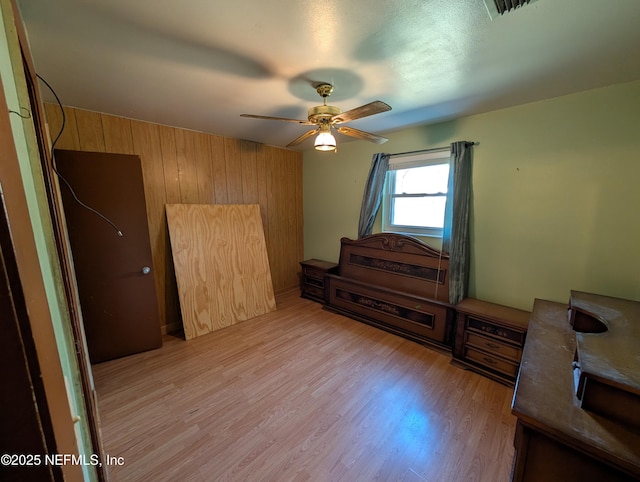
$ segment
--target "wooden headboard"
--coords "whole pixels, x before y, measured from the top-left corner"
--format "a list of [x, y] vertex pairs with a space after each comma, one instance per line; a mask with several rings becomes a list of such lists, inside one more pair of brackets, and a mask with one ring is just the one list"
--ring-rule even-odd
[[340, 276], [369, 283], [381, 287], [447, 303], [449, 299], [449, 255], [434, 249], [417, 239], [409, 236], [385, 233], [376, 234], [357, 240], [342, 237], [338, 272]]

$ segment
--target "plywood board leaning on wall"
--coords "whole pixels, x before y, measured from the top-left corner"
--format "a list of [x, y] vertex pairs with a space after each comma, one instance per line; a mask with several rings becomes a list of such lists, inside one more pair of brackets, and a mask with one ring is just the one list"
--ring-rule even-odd
[[166, 204], [166, 211], [179, 295], [185, 338], [190, 339], [275, 310], [276, 306], [259, 205], [236, 205]]

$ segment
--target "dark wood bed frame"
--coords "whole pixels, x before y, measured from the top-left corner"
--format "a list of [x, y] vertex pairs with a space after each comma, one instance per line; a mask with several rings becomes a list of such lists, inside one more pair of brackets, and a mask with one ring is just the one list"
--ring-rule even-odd
[[326, 308], [416, 341], [450, 351], [453, 341], [453, 329], [456, 309], [448, 303], [449, 275], [449, 256], [432, 248], [415, 238], [394, 234], [376, 234], [357, 240], [342, 237], [338, 274], [327, 274]]

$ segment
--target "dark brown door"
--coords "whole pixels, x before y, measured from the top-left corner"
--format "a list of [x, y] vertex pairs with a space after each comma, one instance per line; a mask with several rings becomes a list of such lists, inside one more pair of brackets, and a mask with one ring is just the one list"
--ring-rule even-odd
[[[63, 180], [60, 181], [63, 203], [75, 269], [90, 361], [96, 363], [160, 347], [161, 335], [149, 237], [141, 164], [138, 156], [61, 150], [55, 150], [57, 169], [73, 189], [77, 199]], [[81, 205], [78, 200], [102, 214], [108, 221]]]

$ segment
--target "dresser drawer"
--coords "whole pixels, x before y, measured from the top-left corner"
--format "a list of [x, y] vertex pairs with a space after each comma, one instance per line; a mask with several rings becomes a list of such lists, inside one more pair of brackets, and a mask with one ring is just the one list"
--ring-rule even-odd
[[465, 358], [491, 370], [497, 371], [511, 377], [515, 378], [517, 375], [519, 364], [505, 360], [496, 356], [493, 356], [485, 352], [466, 346], [464, 354]]
[[491, 338], [486, 337], [476, 333], [471, 332], [467, 332], [466, 344], [503, 357], [512, 359], [516, 362], [519, 362], [522, 353], [522, 349]]

